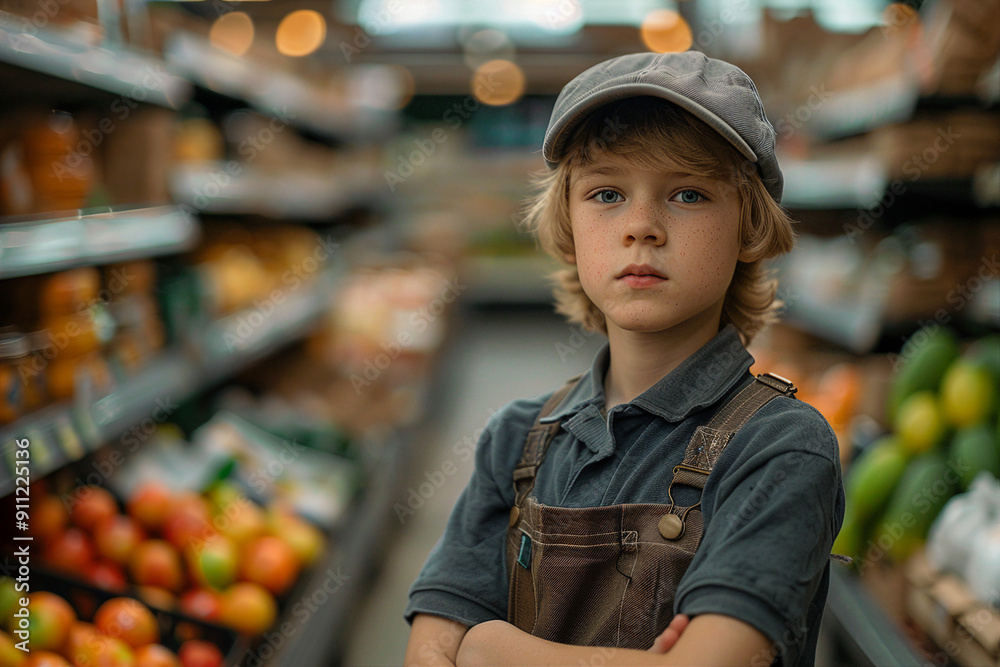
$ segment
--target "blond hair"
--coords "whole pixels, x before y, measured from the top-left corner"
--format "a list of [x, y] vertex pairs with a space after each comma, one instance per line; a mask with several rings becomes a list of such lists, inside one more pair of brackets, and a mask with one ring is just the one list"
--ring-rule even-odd
[[605, 316], [583, 291], [576, 267], [566, 261], [575, 252], [569, 210], [569, 190], [574, 172], [600, 154], [611, 154], [641, 168], [672, 171], [732, 180], [740, 195], [740, 250], [746, 261], [739, 261], [724, 301], [720, 327], [732, 322], [747, 345], [756, 333], [775, 321], [781, 304], [776, 298], [777, 282], [763, 266], [763, 261], [791, 250], [794, 240], [792, 221], [784, 209], [769, 195], [754, 165], [709, 125], [674, 104], [656, 98], [640, 97], [613, 103], [593, 114], [572, 134], [566, 154], [555, 169], [536, 175], [533, 181], [534, 193], [526, 203], [524, 223], [546, 253], [568, 265], [552, 275], [558, 312], [589, 330], [607, 333]]

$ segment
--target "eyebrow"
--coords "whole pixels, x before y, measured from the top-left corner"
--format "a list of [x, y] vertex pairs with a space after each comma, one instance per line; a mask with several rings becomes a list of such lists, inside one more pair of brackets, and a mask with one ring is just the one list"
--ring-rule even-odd
[[612, 165], [606, 165], [608, 166], [589, 167], [580, 171], [579, 178], [596, 175], [611, 176], [620, 176], [624, 175], [624, 170], [620, 167]]
[[[598, 166], [588, 167], [581, 170], [577, 178], [582, 179], [591, 176], [604, 176], [617, 177], [624, 176], [625, 172], [623, 168], [613, 165], [606, 165], [604, 166]], [[664, 175], [671, 178], [686, 178], [688, 177], [701, 179], [716, 180], [722, 181], [724, 179], [682, 171], [672, 171], [670, 172], [664, 172]]]

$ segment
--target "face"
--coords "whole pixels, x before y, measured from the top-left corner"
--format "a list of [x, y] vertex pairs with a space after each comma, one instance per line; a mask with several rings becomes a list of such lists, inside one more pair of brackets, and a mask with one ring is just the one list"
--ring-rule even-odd
[[616, 156], [605, 155], [575, 171], [570, 184], [569, 209], [576, 253], [567, 259], [576, 264], [584, 291], [605, 315], [610, 335], [614, 328], [643, 333], [682, 331], [687, 326], [717, 332], [723, 301], [740, 255], [739, 230], [740, 200], [737, 188], [727, 181], [637, 167]]

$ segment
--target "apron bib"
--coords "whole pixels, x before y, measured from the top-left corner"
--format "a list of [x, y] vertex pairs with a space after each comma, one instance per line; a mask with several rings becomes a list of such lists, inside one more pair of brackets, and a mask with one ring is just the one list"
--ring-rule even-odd
[[541, 424], [540, 420], [556, 408], [579, 378], [575, 378], [555, 393], [543, 407], [525, 441], [523, 454], [513, 473], [516, 499], [511, 512], [505, 552], [509, 576], [508, 622], [540, 638], [567, 644], [647, 649], [671, 621], [676, 590], [701, 541], [703, 526], [699, 502], [692, 506], [677, 506], [673, 501], [674, 485], [684, 484], [702, 491], [706, 480], [734, 433], [759, 409], [776, 396], [794, 396], [795, 388], [786, 380], [770, 375], [762, 375], [719, 410], [708, 424], [697, 428], [686, 449], [683, 462], [675, 467], [668, 491], [669, 505], [642, 503], [586, 508], [564, 508], [542, 505], [529, 495], [548, 446], [559, 429], [559, 423]]

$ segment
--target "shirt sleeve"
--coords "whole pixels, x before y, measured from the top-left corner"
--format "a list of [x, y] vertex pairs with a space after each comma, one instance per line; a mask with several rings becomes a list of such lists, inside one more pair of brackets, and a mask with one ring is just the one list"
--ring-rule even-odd
[[703, 506], [712, 513], [700, 546], [678, 589], [674, 610], [691, 616], [712, 612], [737, 618], [755, 627], [772, 641], [771, 651], [754, 659], [753, 665], [769, 665], [774, 658], [784, 665], [797, 665], [807, 645], [807, 618], [818, 591], [825, 597], [831, 547], [843, 521], [844, 499], [835, 435], [820, 414], [806, 404], [789, 405], [790, 399], [776, 399], [735, 436], [731, 448], [741, 438], [746, 439], [723, 476], [706, 484]]
[[506, 619], [508, 593], [505, 566], [505, 542], [510, 510], [514, 497], [512, 482], [504, 489], [497, 481], [502, 478], [510, 480], [515, 461], [510, 459], [519, 455], [521, 443], [514, 442], [516, 431], [504, 416], [510, 417], [513, 411], [509, 405], [489, 422], [476, 447], [474, 472], [452, 511], [443, 534], [433, 549], [409, 592], [409, 602], [404, 615], [410, 624], [417, 613], [426, 613], [444, 617], [469, 626], [495, 619]]

